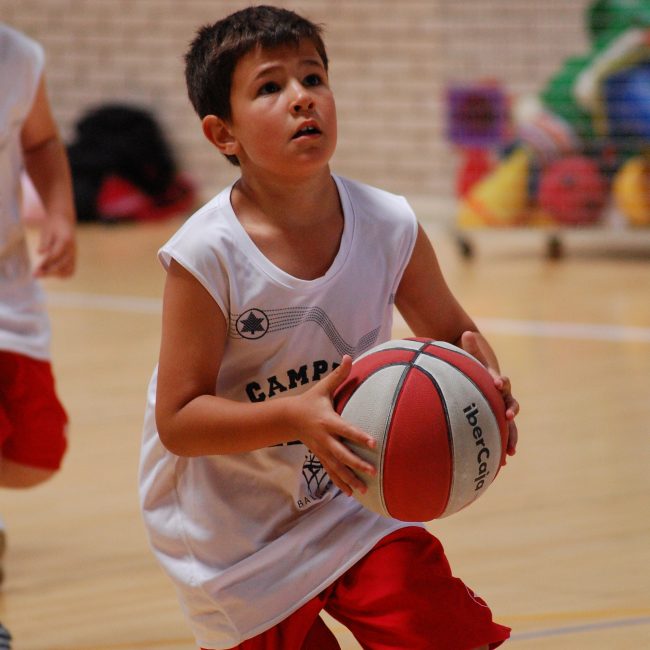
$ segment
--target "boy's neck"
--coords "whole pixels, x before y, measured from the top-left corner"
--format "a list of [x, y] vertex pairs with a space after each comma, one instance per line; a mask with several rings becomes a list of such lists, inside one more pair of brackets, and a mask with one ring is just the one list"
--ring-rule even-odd
[[244, 226], [252, 221], [272, 223], [278, 228], [300, 228], [309, 227], [340, 212], [340, 205], [337, 188], [328, 167], [322, 174], [304, 179], [285, 180], [252, 178], [243, 174], [233, 189], [231, 200], [236, 214]]
[[290, 275], [305, 280], [311, 280], [323, 276], [330, 267], [338, 252], [344, 226], [343, 214], [335, 182], [328, 170], [326, 174], [300, 181], [270, 183], [259, 182], [259, 177], [255, 177], [257, 182], [249, 183], [245, 174], [235, 186], [231, 194], [231, 203], [239, 221], [257, 247], [268, 260]]

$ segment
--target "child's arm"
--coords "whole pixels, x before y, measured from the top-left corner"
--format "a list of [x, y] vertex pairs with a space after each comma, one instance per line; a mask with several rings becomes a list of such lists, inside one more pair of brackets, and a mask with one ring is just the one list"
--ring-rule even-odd
[[519, 405], [512, 395], [509, 379], [501, 374], [496, 355], [473, 321], [461, 306], [446, 284], [433, 248], [427, 236], [420, 226], [412, 256], [402, 278], [396, 296], [396, 305], [415, 336], [447, 341], [464, 349], [484, 364], [493, 375], [496, 387], [501, 391], [506, 407], [506, 417], [509, 423], [509, 432], [508, 454], [514, 455], [517, 442], [517, 430], [514, 419], [519, 410]]
[[160, 439], [169, 450], [180, 456], [232, 454], [263, 448], [279, 443], [300, 439], [316, 454], [335, 484], [349, 495], [353, 489], [364, 490], [363, 482], [352, 472], [374, 473], [374, 469], [342, 444], [339, 438], [345, 438], [370, 447], [375, 444], [368, 435], [347, 423], [333, 410], [331, 397], [334, 391], [350, 372], [351, 359], [345, 356], [341, 366], [301, 395], [273, 399], [258, 403], [238, 402], [213, 395], [227, 336], [227, 323], [216, 303], [197, 279], [173, 259], [168, 270], [164, 293], [162, 330], [157, 389], [156, 418]]
[[74, 272], [76, 256], [75, 233], [75, 213], [71, 177], [66, 151], [53, 118], [47, 96], [44, 78], [40, 80], [34, 103], [21, 131], [21, 141], [26, 169], [41, 199], [47, 216], [42, 226], [38, 248], [39, 259], [35, 271], [36, 276], [52, 275], [66, 278]]

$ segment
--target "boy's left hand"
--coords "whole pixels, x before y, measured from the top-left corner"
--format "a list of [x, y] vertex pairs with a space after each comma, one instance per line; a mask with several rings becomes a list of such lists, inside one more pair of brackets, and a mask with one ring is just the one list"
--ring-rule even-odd
[[44, 221], [41, 231], [37, 253], [39, 258], [34, 271], [36, 277], [54, 276], [63, 278], [68, 277], [74, 273], [76, 260], [76, 248], [74, 224], [64, 217], [57, 218], [48, 216]]
[[508, 426], [508, 434], [507, 454], [511, 456], [515, 454], [518, 440], [518, 433], [517, 426], [514, 420], [519, 412], [519, 403], [513, 396], [511, 392], [511, 384], [509, 378], [501, 374], [495, 357], [484, 338], [480, 333], [472, 331], [465, 331], [461, 338], [461, 347], [484, 365], [493, 377], [495, 386], [502, 394], [506, 408], [505, 415]]

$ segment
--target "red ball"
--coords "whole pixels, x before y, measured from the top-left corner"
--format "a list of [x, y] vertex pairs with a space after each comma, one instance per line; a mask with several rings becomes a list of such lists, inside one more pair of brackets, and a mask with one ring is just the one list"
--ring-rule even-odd
[[405, 521], [428, 521], [449, 515], [469, 505], [485, 492], [505, 462], [508, 431], [503, 399], [486, 368], [465, 351], [448, 343], [421, 339], [392, 340], [377, 346], [355, 360], [350, 375], [334, 395], [334, 406], [342, 417], [370, 434], [378, 443], [373, 451], [350, 443], [351, 449], [377, 467], [376, 477], [362, 476], [368, 488], [366, 495], [355, 491], [354, 496], [367, 508], [382, 515]]
[[573, 156], [558, 160], [550, 164], [543, 172], [540, 180], [538, 200], [540, 207], [546, 211], [561, 224], [571, 226], [593, 224], [598, 220], [607, 201], [608, 184], [593, 160], [583, 156]]

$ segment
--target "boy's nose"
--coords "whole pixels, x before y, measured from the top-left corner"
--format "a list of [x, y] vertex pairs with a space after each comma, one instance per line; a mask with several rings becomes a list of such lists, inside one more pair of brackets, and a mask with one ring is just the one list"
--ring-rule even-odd
[[299, 113], [305, 110], [311, 110], [314, 104], [311, 98], [304, 97], [299, 100], [296, 100], [293, 104], [292, 108], [295, 113]]
[[292, 102], [292, 112], [299, 113], [305, 110], [311, 110], [315, 104], [311, 95], [304, 87], [300, 86], [300, 88], [296, 92], [296, 94]]
[[302, 111], [306, 111], [311, 110], [314, 106], [314, 102], [310, 101], [298, 102], [294, 102], [293, 109], [294, 113], [301, 113]]

